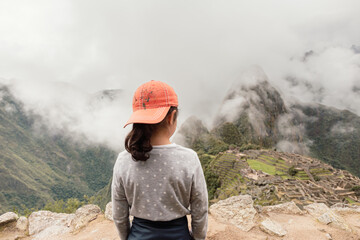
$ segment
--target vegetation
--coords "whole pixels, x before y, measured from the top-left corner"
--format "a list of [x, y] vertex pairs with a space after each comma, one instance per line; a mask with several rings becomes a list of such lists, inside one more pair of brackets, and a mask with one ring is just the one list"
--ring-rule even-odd
[[50, 202], [47, 202], [43, 209], [44, 210], [46, 210], [58, 213], [73, 213], [81, 206], [85, 204], [85, 203], [76, 198], [70, 198], [66, 200], [68, 201], [61, 200], [63, 199], [59, 200]]
[[19, 215], [22, 215], [27, 217], [33, 212], [41, 210], [45, 210], [57, 213], [73, 213], [79, 208], [84, 205], [89, 204], [95, 204], [96, 198], [95, 196], [89, 197], [85, 194], [82, 201], [77, 198], [68, 198], [68, 199], [64, 201], [63, 199], [58, 200], [48, 201], [43, 208], [40, 209], [36, 208], [29, 208], [22, 204], [20, 208], [13, 208], [13, 212], [15, 212]]
[[111, 201], [111, 188], [112, 178], [111, 178], [106, 186], [100, 190], [93, 196], [90, 198], [91, 202], [92, 203], [98, 205], [104, 212], [107, 203]]
[[215, 198], [215, 195], [216, 191], [220, 186], [220, 180], [218, 175], [214, 172], [210, 166], [211, 161], [215, 158], [213, 155], [205, 154], [198, 154], [203, 168], [205, 179], [207, 184], [208, 194], [209, 199], [211, 199]]
[[307, 116], [317, 120], [306, 123], [306, 133], [312, 141], [310, 148], [312, 156], [320, 159], [332, 165], [334, 168], [345, 169], [357, 176], [360, 177], [360, 161], [359, 163], [360, 149], [358, 146], [360, 145], [360, 117], [346, 110], [342, 111], [319, 105], [319, 106], [306, 107], [298, 106]]
[[351, 190], [354, 191], [357, 196], [360, 196], [360, 186], [358, 185], [354, 186], [353, 186]]
[[289, 168], [288, 173], [290, 176], [295, 176], [298, 172], [297, 168], [296, 170], [294, 166], [293, 166]]
[[321, 179], [321, 177], [317, 175], [313, 175], [314, 180], [316, 181], [320, 181]]
[[250, 167], [256, 170], [260, 170], [271, 175], [275, 175], [277, 173], [276, 168], [275, 166], [269, 165], [259, 160], [255, 159], [248, 159], [247, 161]]
[[212, 199], [216, 197], [216, 193], [217, 189], [221, 186], [219, 176], [210, 169], [208, 167], [204, 173], [207, 185], [208, 193], [209, 200], [210, 199]]
[[214, 173], [218, 176], [217, 189], [214, 196], [219, 199], [223, 199], [232, 196], [240, 194], [246, 187], [246, 181], [240, 173], [240, 169], [247, 167], [246, 163], [239, 161], [238, 160], [237, 156], [231, 153], [221, 153], [216, 156], [211, 162], [208, 166], [211, 170]]
[[243, 144], [239, 149], [239, 151], [243, 151], [253, 149], [257, 150], [262, 148], [258, 145], [250, 143], [245, 143], [247, 144]]
[[225, 143], [231, 145], [229, 144], [237, 145], [241, 145], [242, 143], [242, 141], [240, 133], [238, 129], [233, 123], [227, 122], [226, 122], [214, 130], [215, 134]]
[[205, 134], [207, 135], [204, 135], [200, 138], [196, 139], [191, 147], [193, 149], [198, 152], [203, 152], [208, 154], [215, 155], [221, 152], [225, 151], [229, 149], [229, 145], [224, 142], [221, 140], [217, 139], [213, 136], [209, 134]]

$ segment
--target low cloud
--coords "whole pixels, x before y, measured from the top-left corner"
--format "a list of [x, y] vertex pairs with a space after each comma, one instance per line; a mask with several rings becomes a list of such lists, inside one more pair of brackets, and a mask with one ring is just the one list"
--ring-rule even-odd
[[282, 140], [276, 144], [276, 149], [285, 152], [295, 153], [303, 155], [307, 155], [309, 154], [308, 147], [309, 146], [311, 145], [311, 141], [303, 142], [299, 142]]
[[360, 97], [357, 90], [360, 83], [360, 54], [349, 47], [338, 47], [329, 47], [314, 50], [312, 54], [307, 57], [305, 61], [300, 57], [291, 59], [287, 64], [288, 68], [285, 75], [283, 83], [278, 86], [287, 96], [295, 97], [304, 102], [315, 102], [342, 109], [348, 109], [360, 116]]
[[356, 129], [350, 124], [346, 124], [342, 122], [339, 122], [335, 124], [331, 129], [331, 133], [334, 134], [348, 134], [354, 132]]
[[[87, 142], [106, 145], [115, 150], [123, 149], [123, 140], [125, 135], [130, 129], [123, 129], [124, 124], [130, 115], [129, 110], [131, 110], [129, 100], [130, 98], [126, 91], [116, 90], [99, 92], [92, 94], [68, 84], [43, 81], [22, 82], [14, 81], [10, 86], [11, 93], [24, 104], [25, 111], [29, 114], [33, 114], [40, 116], [34, 126], [34, 131], [41, 135], [41, 126], [44, 125], [49, 129], [52, 134], [66, 134], [79, 142], [85, 139]], [[31, 84], [31, 91], [28, 90], [29, 84]]]

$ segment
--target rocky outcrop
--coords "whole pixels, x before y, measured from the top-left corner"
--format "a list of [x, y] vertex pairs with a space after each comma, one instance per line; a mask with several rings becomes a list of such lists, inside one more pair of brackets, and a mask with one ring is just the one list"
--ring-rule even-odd
[[315, 203], [308, 205], [303, 208], [311, 215], [316, 218], [320, 217], [323, 214], [330, 210], [324, 203]]
[[270, 206], [266, 206], [262, 208], [262, 211], [265, 212], [284, 213], [287, 214], [304, 214], [304, 213], [295, 203], [291, 201], [291, 202]]
[[25, 216], [21, 216], [17, 221], [16, 226], [17, 229], [21, 231], [26, 232], [28, 228], [28, 224], [29, 224], [28, 220]]
[[71, 225], [73, 226], [74, 230], [77, 230], [85, 226], [91, 221], [97, 218], [97, 216], [101, 213], [101, 209], [96, 205], [91, 204], [87, 205], [86, 205], [76, 210], [74, 219], [73, 220]]
[[55, 235], [59, 233], [65, 233], [71, 231], [71, 223], [75, 216], [75, 214], [55, 213], [48, 211], [39, 211], [37, 212], [33, 212], [29, 217], [29, 235], [36, 235], [39, 239], [44, 236], [48, 236]]
[[58, 213], [54, 213], [49, 211], [43, 211], [33, 212], [29, 217], [29, 235], [33, 235], [37, 239], [49, 238], [53, 235], [61, 234], [77, 230], [87, 225], [91, 221], [95, 219], [101, 213], [101, 209], [98, 206], [90, 204], [91, 205], [86, 205], [76, 210], [75, 214]]
[[259, 227], [260, 227], [260, 229], [267, 233], [271, 235], [279, 236], [281, 237], [285, 235], [286, 235], [287, 232], [286, 231], [280, 224], [268, 218], [267, 218], [263, 221], [262, 221]]
[[12, 212], [8, 212], [3, 214], [0, 216], [0, 226], [3, 225], [8, 224], [8, 223], [16, 221], [18, 219], [18, 215], [16, 213]]
[[[359, 212], [344, 212], [341, 216], [336, 214], [335, 208], [350, 209], [356, 209], [359, 207], [348, 205], [342, 205], [338, 204], [331, 209], [324, 204], [318, 203], [311, 204], [306, 206], [302, 216], [299, 216], [298, 209], [294, 208], [294, 203], [286, 203], [273, 206], [263, 207], [265, 209], [257, 213], [253, 207], [253, 201], [249, 195], [233, 197], [219, 202], [210, 207], [211, 216], [209, 216], [209, 239], [215, 240], [232, 239], [241, 239], [246, 236], [249, 239], [271, 239], [275, 238], [296, 239], [360, 239], [360, 225], [358, 222]], [[113, 239], [118, 238], [118, 234], [112, 222], [107, 220], [103, 221], [101, 216], [90, 228], [81, 227], [86, 225], [100, 214], [98, 207], [94, 205], [87, 205], [78, 209], [75, 214], [54, 213], [47, 211], [40, 211], [32, 213], [29, 218], [29, 226], [25, 217], [20, 217], [17, 221], [12, 221], [0, 227], [0, 239], [20, 239], [22, 238], [36, 240], [61, 239]], [[109, 217], [112, 215], [111, 203], [108, 203], [106, 213]], [[312, 231], [312, 233], [306, 232], [299, 233], [299, 231]], [[221, 221], [225, 224], [219, 227]], [[236, 226], [228, 226], [229, 223]], [[287, 210], [281, 210], [282, 207]], [[79, 229], [75, 229], [76, 225]], [[9, 216], [9, 213], [4, 216]]]
[[329, 224], [337, 228], [345, 230], [349, 232], [351, 232], [350, 228], [346, 223], [344, 219], [338, 215], [324, 204], [322, 203], [314, 203], [303, 207], [306, 211], [320, 222], [324, 224]]
[[220, 221], [227, 223], [230, 223], [234, 225], [244, 231], [248, 231], [252, 229], [255, 225], [255, 218], [257, 213], [253, 206], [253, 201], [251, 195], [240, 195], [238, 196], [234, 196], [224, 200], [222, 200], [214, 204], [210, 208], [210, 213], [214, 216]]
[[106, 205], [105, 214], [105, 218], [109, 220], [113, 221], [112, 212], [112, 202], [110, 202]]

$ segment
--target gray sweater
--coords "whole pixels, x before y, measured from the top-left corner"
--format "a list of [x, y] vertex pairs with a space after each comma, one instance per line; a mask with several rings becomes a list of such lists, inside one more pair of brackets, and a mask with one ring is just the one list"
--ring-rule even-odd
[[129, 215], [153, 221], [168, 221], [191, 214], [191, 225], [193, 236], [196, 240], [202, 240], [206, 237], [208, 217], [208, 197], [206, 184], [203, 172], [198, 156], [193, 150], [174, 144], [154, 146], [150, 154], [150, 158], [145, 162], [132, 160], [131, 154], [126, 151], [120, 153], [115, 164], [113, 172], [112, 190], [113, 218], [121, 239], [126, 240], [130, 230]]

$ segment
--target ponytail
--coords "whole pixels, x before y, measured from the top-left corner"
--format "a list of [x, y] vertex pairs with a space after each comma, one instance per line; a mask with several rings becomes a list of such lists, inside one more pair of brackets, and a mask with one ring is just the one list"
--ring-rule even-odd
[[[169, 110], [165, 118], [161, 122], [156, 124], [152, 124], [134, 123], [131, 132], [126, 136], [125, 143], [125, 149], [131, 154], [134, 161], [146, 161], [150, 156], [149, 152], [153, 149], [152, 148], [150, 141], [153, 132], [164, 126], [166, 124], [166, 120], [173, 111], [178, 109], [176, 107], [172, 106]], [[178, 111], [174, 116], [174, 121], [176, 120]]]

